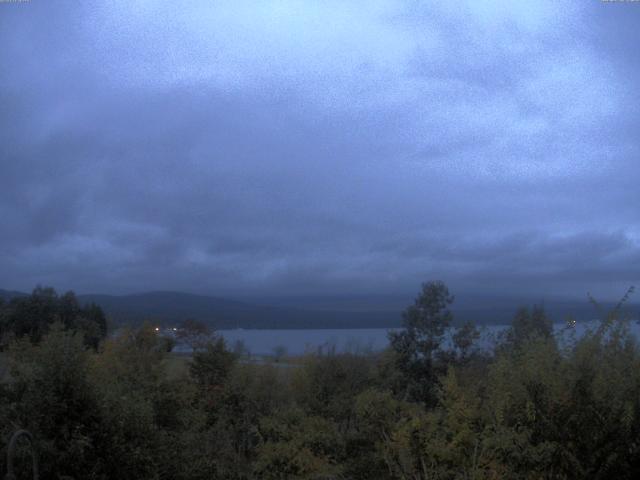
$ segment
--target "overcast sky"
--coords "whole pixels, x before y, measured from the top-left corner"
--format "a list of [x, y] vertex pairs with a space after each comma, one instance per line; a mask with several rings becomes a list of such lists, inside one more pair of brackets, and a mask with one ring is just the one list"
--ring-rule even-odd
[[35, 0], [0, 5], [0, 288], [29, 290], [38, 283], [79, 292], [121, 293], [165, 289], [222, 295], [394, 293], [415, 292], [423, 280], [444, 279], [455, 292], [620, 295], [640, 278], [640, 3], [582, 1], [279, 1], [135, 1], [73, 2]]

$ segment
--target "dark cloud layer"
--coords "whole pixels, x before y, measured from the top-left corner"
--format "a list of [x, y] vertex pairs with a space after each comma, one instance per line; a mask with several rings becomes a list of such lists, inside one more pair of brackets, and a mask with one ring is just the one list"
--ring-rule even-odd
[[458, 291], [581, 295], [588, 290], [614, 295], [640, 279], [640, 143], [640, 58], [636, 52], [640, 37], [640, 6], [633, 3], [589, 2], [458, 2], [425, 7], [419, 2], [339, 2], [187, 2], [44, 2], [0, 3], [0, 287], [25, 290], [39, 282], [80, 291], [122, 292], [172, 288], [213, 294], [327, 294], [414, 291], [421, 280], [443, 277]]

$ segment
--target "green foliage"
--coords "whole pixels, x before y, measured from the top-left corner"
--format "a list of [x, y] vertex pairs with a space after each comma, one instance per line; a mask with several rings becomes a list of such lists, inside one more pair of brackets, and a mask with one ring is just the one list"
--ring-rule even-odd
[[159, 337], [149, 324], [138, 330], [125, 329], [115, 338], [105, 343], [102, 354], [94, 358], [91, 378], [100, 398], [100, 412], [104, 422], [104, 427], [101, 432], [102, 441], [109, 447], [104, 450], [105, 470], [109, 478], [120, 478], [129, 475], [139, 478], [154, 478], [158, 472], [155, 452], [158, 448], [159, 434], [156, 422], [156, 406], [159, 401], [158, 397], [163, 384], [163, 373], [162, 362], [166, 354]]
[[480, 333], [472, 322], [467, 322], [461, 327], [457, 328], [452, 337], [453, 345], [457, 352], [459, 357], [459, 361], [465, 362], [471, 354], [475, 343], [480, 337]]
[[346, 428], [353, 419], [354, 414], [355, 398], [361, 392], [373, 384], [373, 364], [372, 359], [361, 355], [330, 353], [326, 355], [308, 355], [304, 360], [303, 365], [294, 372], [292, 381], [293, 397], [296, 401], [307, 413], [332, 419]]
[[404, 380], [405, 398], [424, 402], [431, 407], [436, 400], [436, 393], [438, 376], [443, 373], [443, 366], [438, 360], [444, 335], [452, 320], [452, 315], [448, 307], [453, 301], [453, 297], [444, 283], [437, 281], [423, 284], [422, 289], [414, 304], [407, 308], [403, 315], [403, 329], [398, 332], [391, 332], [389, 336], [391, 347], [394, 352], [397, 369], [403, 374]]
[[[121, 331], [92, 349], [72, 296], [39, 292], [37, 301], [18, 307], [57, 319], [54, 323], [30, 321], [24, 325], [47, 326], [40, 332], [25, 330], [3, 352], [7, 376], [0, 384], [0, 435], [3, 445], [18, 427], [32, 431], [41, 453], [42, 478], [183, 480], [332, 479], [379, 480], [472, 479], [633, 479], [640, 470], [640, 351], [619, 308], [603, 316], [600, 326], [577, 339], [570, 336], [558, 341], [542, 309], [519, 310], [505, 340], [494, 353], [480, 354], [472, 350], [478, 333], [471, 324], [453, 331], [451, 349], [445, 349], [444, 329], [452, 320], [447, 308], [452, 299], [443, 283], [424, 284], [422, 294], [405, 315], [405, 331], [391, 338], [396, 343], [383, 354], [338, 354], [333, 350], [282, 363], [252, 364], [229, 351], [221, 338], [200, 344], [191, 358], [171, 356], [162, 337], [150, 325]], [[0, 468], [4, 469], [5, 451], [0, 449]]]
[[520, 308], [515, 315], [511, 327], [507, 333], [507, 342], [512, 346], [517, 348], [528, 342], [537, 338], [548, 339], [552, 338], [553, 334], [553, 329], [552, 322], [547, 316], [543, 308], [537, 305], [530, 311], [525, 307]]
[[223, 386], [233, 366], [236, 359], [236, 355], [227, 349], [223, 338], [220, 337], [213, 342], [206, 345], [204, 350], [196, 352], [193, 357], [190, 367], [190, 374], [198, 385], [205, 389], [219, 387]]
[[208, 344], [211, 340], [213, 333], [206, 323], [192, 319], [188, 319], [183, 321], [182, 321], [176, 332], [176, 338], [178, 341], [187, 345], [191, 348], [194, 353]]
[[354, 478], [363, 478], [378, 479], [395, 478], [393, 473], [397, 471], [397, 465], [392, 446], [392, 438], [395, 432], [405, 419], [423, 415], [423, 410], [419, 406], [396, 399], [390, 392], [372, 388], [361, 393], [356, 399], [356, 423], [354, 431], [348, 436], [346, 470]]
[[281, 413], [261, 420], [259, 430], [261, 442], [258, 448], [258, 454], [254, 468], [254, 473], [258, 479], [297, 479], [316, 478], [320, 475], [334, 475], [340, 472], [339, 460], [343, 458], [343, 441], [334, 423], [329, 420], [316, 416], [308, 416], [301, 409], [291, 408]]
[[100, 423], [98, 400], [88, 379], [89, 355], [84, 348], [82, 334], [64, 331], [61, 324], [54, 324], [39, 345], [34, 345], [25, 340], [13, 344], [9, 351], [10, 356], [11, 380], [4, 390], [5, 422], [2, 426], [4, 440], [15, 429], [24, 428], [32, 432], [37, 439], [40, 453], [42, 478], [55, 478], [56, 473], [78, 478], [99, 478], [99, 460], [100, 453], [95, 434], [98, 430]]
[[53, 288], [36, 287], [30, 296], [13, 298], [9, 303], [0, 306], [0, 349], [14, 338], [27, 338], [34, 343], [38, 343], [49, 330], [53, 324], [58, 322], [63, 325], [65, 329], [81, 332], [85, 345], [97, 348], [99, 343], [107, 335], [107, 324], [105, 314], [99, 306], [92, 304], [82, 307], [73, 292], [68, 292], [60, 297]]

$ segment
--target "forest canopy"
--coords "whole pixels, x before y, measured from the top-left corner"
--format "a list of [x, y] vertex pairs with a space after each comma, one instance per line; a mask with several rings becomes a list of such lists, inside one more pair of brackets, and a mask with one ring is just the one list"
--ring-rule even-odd
[[[330, 349], [300, 357], [253, 363], [244, 352], [231, 352], [222, 338], [213, 334], [205, 344], [198, 343], [189, 357], [168, 353], [163, 337], [149, 324], [100, 339], [97, 346], [87, 338], [86, 322], [95, 309], [69, 308], [73, 297], [38, 288], [31, 297], [2, 306], [4, 332], [11, 332], [1, 356], [6, 365], [0, 389], [1, 462], [5, 462], [6, 444], [14, 431], [25, 428], [33, 434], [39, 455], [42, 478], [89, 479], [393, 479], [535, 479], [632, 478], [640, 468], [640, 350], [620, 307], [604, 315], [596, 328], [579, 337], [572, 334], [570, 323], [562, 333], [553, 330], [543, 307], [515, 311], [512, 325], [490, 350], [477, 348], [477, 330], [470, 324], [453, 329], [453, 342], [442, 341], [453, 319], [449, 307], [455, 299], [443, 282], [427, 282], [405, 312], [403, 329], [391, 335], [389, 348], [382, 352], [339, 352]], [[19, 478], [29, 478], [28, 447], [23, 446], [16, 465]], [[31, 312], [43, 321], [17, 323], [18, 312]]]
[[0, 298], [0, 350], [14, 339], [27, 338], [33, 343], [38, 343], [48, 332], [54, 323], [59, 323], [66, 329], [81, 333], [85, 345], [97, 348], [99, 343], [107, 335], [107, 320], [102, 308], [94, 303], [84, 305], [80, 304], [74, 292], [70, 291], [60, 296], [52, 287], [43, 287], [37, 286], [29, 296], [17, 296], [4, 303]]

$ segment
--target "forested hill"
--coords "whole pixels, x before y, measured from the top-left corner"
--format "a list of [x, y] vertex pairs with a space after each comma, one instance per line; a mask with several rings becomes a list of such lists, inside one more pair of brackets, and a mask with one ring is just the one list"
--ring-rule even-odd
[[[454, 315], [454, 324], [460, 324], [471, 321], [479, 325], [506, 325], [511, 323], [515, 313], [520, 307], [538, 305], [542, 307], [553, 322], [564, 322], [570, 316], [579, 321], [588, 321], [598, 318], [615, 306], [617, 302], [605, 301], [599, 302], [599, 310], [586, 297], [580, 299], [557, 297], [553, 298], [515, 297], [461, 294], [456, 296], [451, 308]], [[364, 312], [386, 312], [394, 314], [394, 318], [401, 318], [401, 312], [414, 302], [410, 295], [344, 295], [346, 296], [284, 297], [261, 297], [245, 299], [248, 303], [269, 305], [284, 308], [292, 308], [319, 311]], [[640, 304], [627, 302], [623, 310], [634, 319], [640, 318]]]
[[0, 299], [5, 301], [9, 301], [11, 298], [27, 296], [28, 294], [21, 292], [16, 291], [12, 291], [0, 289]]
[[[400, 326], [402, 310], [412, 302], [411, 297], [391, 296], [292, 297], [266, 297], [245, 299], [241, 301], [179, 292], [149, 292], [131, 295], [78, 295], [78, 300], [84, 304], [94, 302], [101, 306], [115, 324], [129, 323], [139, 324], [146, 320], [169, 323], [191, 318], [207, 322], [217, 329], [232, 328], [384, 328]], [[471, 320], [480, 325], [509, 323], [518, 307], [542, 302], [523, 298], [494, 298], [461, 296], [453, 305], [454, 320], [459, 323]], [[589, 320], [597, 317], [597, 310], [586, 300], [556, 300], [543, 302], [545, 309], [553, 321], [562, 321], [570, 314], [580, 320]], [[0, 298], [7, 299], [28, 294], [0, 289]], [[638, 318], [639, 305], [629, 304], [627, 308], [634, 318]], [[614, 304], [605, 302], [601, 305], [604, 311], [611, 308]]]
[[[96, 294], [78, 296], [79, 301], [84, 304], [93, 302], [101, 306], [114, 324], [139, 324], [146, 320], [170, 323], [190, 318], [208, 322], [215, 328], [262, 328], [266, 329], [289, 328], [387, 328], [400, 326], [402, 310], [411, 303], [411, 297], [367, 296], [320, 297], [256, 298], [239, 301], [216, 297], [164, 291], [117, 296]], [[462, 296], [457, 299], [452, 308], [456, 323], [473, 321], [477, 324], [508, 324], [519, 306], [540, 303], [540, 300], [505, 298], [467, 298]], [[543, 302], [545, 309], [553, 321], [563, 321], [569, 314], [580, 320], [590, 320], [597, 317], [597, 310], [585, 299], [581, 300], [556, 300]], [[13, 297], [27, 295], [25, 293], [0, 289], [0, 298], [7, 300]], [[638, 305], [629, 304], [627, 308], [634, 318], [638, 318]], [[614, 304], [605, 302], [601, 305], [604, 311], [611, 308]]]
[[[78, 300], [83, 304], [94, 303], [101, 306], [114, 325], [125, 324], [139, 325], [147, 320], [155, 322], [170, 323], [190, 318], [207, 322], [217, 329], [240, 328], [255, 328], [272, 329], [285, 328], [294, 329], [317, 328], [384, 328], [400, 326], [401, 310], [376, 309], [355, 311], [343, 310], [332, 310], [286, 306], [268, 305], [186, 293], [161, 291], [118, 296], [98, 294], [78, 295]], [[0, 298], [7, 300], [13, 297], [28, 295], [20, 292], [0, 290]]]
[[102, 307], [110, 318], [119, 323], [138, 323], [147, 318], [163, 322], [172, 322], [190, 318], [208, 322], [218, 329], [233, 328], [266, 328], [270, 329], [285, 328], [363, 328], [392, 327], [400, 324], [400, 312], [376, 311], [370, 312], [328, 311], [254, 304], [215, 297], [176, 292], [151, 292], [139, 294], [121, 296], [101, 295], [79, 295], [81, 302], [94, 302]]

